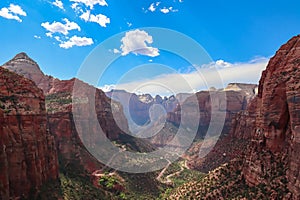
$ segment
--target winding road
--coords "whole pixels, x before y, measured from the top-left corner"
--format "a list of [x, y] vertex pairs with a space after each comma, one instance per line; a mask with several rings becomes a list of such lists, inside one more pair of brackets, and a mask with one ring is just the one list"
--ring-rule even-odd
[[168, 163], [164, 169], [160, 172], [156, 179], [162, 183], [167, 184], [171, 184], [172, 182], [171, 177], [180, 175], [180, 173], [182, 173], [184, 169], [189, 169], [189, 167], [187, 165], [187, 160], [186, 160], [182, 162], [180, 162], [180, 170], [166, 176], [165, 179], [162, 179], [162, 178], [166, 171], [170, 166], [172, 163], [168, 160], [167, 159]]

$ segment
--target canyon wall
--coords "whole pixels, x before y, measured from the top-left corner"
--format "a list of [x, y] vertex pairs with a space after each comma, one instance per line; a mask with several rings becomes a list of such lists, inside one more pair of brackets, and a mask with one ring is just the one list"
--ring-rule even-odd
[[299, 160], [300, 144], [300, 91], [300, 36], [296, 36], [289, 41], [279, 49], [274, 57], [270, 61], [260, 80], [259, 87], [259, 91], [257, 99], [256, 120], [256, 127], [251, 132], [251, 144], [248, 149], [248, 156], [246, 156], [245, 165], [243, 168], [243, 172], [246, 182], [250, 185], [257, 185], [261, 183], [266, 183], [270, 182], [271, 173], [281, 173], [286, 176], [288, 188], [291, 191], [293, 199], [300, 199], [300, 181], [299, 172], [300, 164]]
[[31, 199], [35, 198], [42, 186], [49, 181], [54, 180], [58, 180], [58, 160], [54, 137], [49, 132], [47, 126], [47, 122], [45, 104], [45, 99], [42, 91], [31, 81], [25, 78], [0, 67], [0, 164], [0, 189], [0, 199], [10, 199], [27, 198]]

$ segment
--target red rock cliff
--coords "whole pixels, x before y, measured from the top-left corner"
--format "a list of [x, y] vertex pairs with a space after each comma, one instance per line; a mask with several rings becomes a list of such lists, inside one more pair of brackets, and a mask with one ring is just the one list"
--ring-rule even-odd
[[38, 192], [42, 185], [48, 181], [58, 179], [58, 164], [57, 153], [55, 145], [54, 138], [47, 129], [47, 122], [45, 104], [45, 99], [42, 91], [31, 81], [0, 67], [0, 189], [0, 199], [10, 199], [26, 198], [33, 199]]
[[[83, 113], [81, 121], [84, 125], [84, 122], [89, 121], [89, 126], [84, 128], [90, 132], [89, 139], [91, 147], [97, 143], [96, 124], [99, 123], [107, 137], [111, 140], [122, 142], [120, 138], [127, 137], [126, 144], [128, 148], [139, 149], [133, 137], [125, 136], [124, 132], [128, 131], [128, 124], [123, 112], [122, 106], [118, 103], [113, 101], [105, 95], [105, 93], [88, 84], [74, 78], [70, 80], [60, 80], [43, 74], [38, 65], [24, 53], [20, 53], [4, 65], [4, 67], [34, 81], [38, 87], [42, 89], [46, 97], [46, 104], [48, 116], [49, 128], [50, 131], [55, 137], [58, 153], [61, 160], [60, 164], [63, 169], [69, 167], [74, 169], [74, 165], [80, 168], [79, 173], [83, 174], [87, 171], [90, 175], [95, 170], [103, 167], [84, 147], [78, 135], [78, 129], [83, 128], [80, 126], [76, 127], [74, 123], [72, 111], [72, 96], [74, 83], [78, 84], [77, 86], [76, 92], [81, 97], [87, 101], [82, 103], [81, 112]], [[88, 103], [94, 99], [87, 99], [91, 94], [95, 94], [95, 106], [91, 112], [90, 108]], [[91, 113], [96, 110], [96, 118], [92, 117]], [[112, 112], [112, 108], [116, 113], [114, 116]], [[115, 121], [121, 122], [117, 125]]]
[[[80, 94], [81, 97], [88, 97], [91, 93], [95, 92], [95, 103], [97, 118], [93, 118], [91, 114], [93, 111], [89, 106], [88, 102], [82, 104], [81, 111], [83, 114], [78, 122], [83, 125], [87, 121], [89, 122], [89, 126], [82, 131], [90, 133], [89, 137], [90, 145], [95, 146], [99, 137], [97, 136], [98, 132], [94, 131], [99, 123], [107, 137], [111, 140], [118, 140], [121, 135], [124, 135], [124, 130], [127, 131], [128, 129], [127, 121], [122, 111], [122, 107], [118, 104], [113, 102], [112, 104], [117, 108], [118, 115], [113, 116], [111, 109], [111, 101], [102, 91], [91, 86], [81, 81], [74, 79], [64, 81], [55, 81], [53, 87], [47, 95], [47, 101], [48, 119], [50, 126], [50, 132], [54, 134], [57, 142], [59, 154], [61, 155], [65, 163], [79, 163], [86, 171], [90, 173], [102, 166], [100, 163], [91, 156], [82, 144], [78, 134], [78, 130], [83, 128], [81, 125], [75, 127], [72, 110], [72, 91], [76, 80], [80, 86], [76, 92]], [[118, 118], [123, 126], [123, 130], [122, 131], [113, 118]]]
[[300, 179], [299, 175], [300, 163], [299, 159], [300, 147], [300, 56], [300, 36], [296, 36], [289, 41], [279, 49], [274, 57], [270, 61], [260, 80], [258, 96], [256, 100], [256, 122], [255, 127], [251, 130], [251, 143], [248, 149], [248, 154], [245, 160], [245, 164], [243, 168], [243, 173], [247, 183], [250, 185], [257, 185], [261, 183], [269, 184], [271, 178], [283, 176], [287, 178], [287, 184], [292, 199], [300, 199]]

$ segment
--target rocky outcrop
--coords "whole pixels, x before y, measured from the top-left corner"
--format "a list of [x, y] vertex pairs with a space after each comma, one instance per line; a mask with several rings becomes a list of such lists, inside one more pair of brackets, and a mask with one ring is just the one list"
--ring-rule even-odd
[[[153, 148], [141, 141], [138, 141], [132, 137], [123, 133], [129, 132], [127, 120], [123, 113], [123, 106], [107, 97], [104, 92], [75, 78], [68, 80], [60, 80], [43, 74], [37, 64], [24, 53], [20, 53], [3, 66], [10, 70], [33, 80], [44, 92], [46, 100], [47, 116], [49, 124], [49, 131], [54, 135], [60, 160], [60, 165], [62, 169], [76, 170], [83, 175], [91, 175], [93, 171], [101, 169], [104, 166], [92, 156], [83, 145], [78, 133], [82, 132], [89, 133], [88, 138], [90, 147], [100, 143], [97, 130], [97, 125], [99, 124], [107, 138], [118, 143], [122, 143], [129, 149], [140, 151], [146, 151]], [[74, 120], [72, 108], [73, 104], [80, 105], [82, 115], [76, 127]], [[82, 98], [78, 101], [72, 99], [73, 91]], [[94, 100], [96, 106], [92, 107], [90, 106]], [[91, 115], [96, 111], [96, 116]], [[73, 88], [76, 84], [76, 89]], [[86, 125], [88, 121], [88, 127]]]
[[51, 88], [53, 88], [54, 83], [52, 82], [56, 82], [60, 80], [54, 78], [50, 76], [45, 75], [40, 69], [40, 68], [36, 62], [29, 57], [26, 53], [23, 52], [18, 54], [12, 59], [3, 65], [2, 67], [14, 72], [27, 78], [35, 82], [36, 85], [44, 91], [44, 94], [47, 94]]
[[245, 164], [243, 171], [246, 181], [250, 185], [257, 185], [263, 183], [268, 183], [274, 175], [269, 178], [271, 172], [275, 173], [279, 171], [286, 176], [288, 181], [287, 185], [292, 194], [293, 199], [300, 199], [300, 186], [299, 171], [300, 163], [298, 157], [300, 150], [299, 129], [300, 121], [299, 117], [300, 111], [300, 50], [300, 35], [293, 38], [279, 49], [274, 57], [270, 61], [260, 80], [256, 114], [257, 114], [256, 123], [256, 127], [252, 130], [251, 135], [252, 142], [249, 148], [249, 154], [246, 158]]
[[[84, 170], [90, 174], [95, 170], [101, 169], [104, 166], [92, 156], [91, 156], [82, 143], [78, 131], [82, 131], [89, 135], [88, 140], [90, 141], [89, 145], [94, 146], [100, 143], [97, 130], [97, 124], [101, 124], [100, 125], [107, 138], [114, 141], [119, 141], [120, 139], [128, 129], [127, 121], [122, 111], [122, 106], [115, 102], [112, 102], [102, 91], [76, 79], [72, 79], [68, 81], [61, 81], [54, 85], [54, 87], [47, 96], [48, 119], [50, 126], [50, 132], [55, 135], [58, 150], [64, 164], [70, 164], [75, 163], [84, 168]], [[95, 105], [97, 117], [93, 118], [92, 112], [93, 112], [89, 106], [88, 101], [82, 103], [80, 107], [83, 114], [77, 122], [77, 127], [75, 124], [72, 109], [72, 92], [75, 81], [81, 85], [76, 92], [88, 98], [91, 93], [95, 93]], [[112, 104], [117, 114], [113, 116], [112, 108]], [[122, 129], [116, 124], [115, 120], [120, 122]], [[85, 123], [88, 122], [89, 126], [84, 128]], [[128, 142], [128, 148], [130, 145]]]
[[229, 134], [224, 135], [220, 137], [216, 144], [210, 152], [203, 158], [199, 158], [198, 154], [199, 150], [202, 145], [202, 141], [196, 143], [189, 149], [187, 158], [189, 167], [206, 173], [216, 168], [225, 163], [227, 163], [236, 158], [242, 158], [245, 154], [248, 146], [250, 142], [251, 132], [255, 129], [256, 109], [256, 98], [253, 98], [248, 105], [246, 110], [243, 110], [239, 112], [233, 117], [231, 122]]
[[14, 199], [25, 198], [34, 199], [43, 185], [49, 181], [58, 179], [58, 161], [56, 148], [54, 138], [49, 132], [47, 128], [47, 122], [45, 104], [45, 99], [42, 91], [31, 81], [0, 67], [0, 172], [0, 199]]
[[[203, 91], [196, 93], [197, 98], [198, 102], [194, 102], [193, 98], [189, 98], [183, 103], [186, 104], [197, 106], [198, 103], [200, 114], [200, 119], [198, 131], [198, 137], [203, 138], [201, 137], [205, 136], [210, 123], [219, 123], [218, 120], [211, 121], [212, 113], [212, 105], [215, 112], [223, 113], [225, 116], [225, 124], [219, 124], [219, 126], [223, 126], [222, 134], [227, 134], [230, 132], [231, 126], [232, 121], [238, 112], [245, 110], [250, 100], [254, 98], [256, 85], [252, 84], [238, 84], [244, 86], [237, 90], [231, 90], [232, 88], [228, 86], [226, 90], [212, 91]], [[168, 117], [168, 121], [172, 122], [177, 125], [181, 124], [180, 123], [180, 116], [181, 114], [180, 109], [178, 106], [174, 113], [170, 113]], [[191, 120], [196, 117], [191, 116]], [[192, 109], [190, 113], [193, 113]]]
[[[300, 145], [300, 117], [300, 34], [290, 40], [277, 51], [275, 56], [270, 61], [259, 82], [259, 89], [257, 97], [252, 101], [247, 110], [238, 114], [233, 122], [233, 127], [231, 133], [232, 137], [243, 137], [250, 142], [243, 157], [230, 162], [228, 166], [222, 166], [222, 173], [211, 172], [210, 174], [216, 177], [214, 182], [222, 183], [220, 188], [218, 184], [213, 183], [209, 185], [207, 190], [202, 193], [193, 186], [193, 192], [192, 196], [202, 194], [198, 197], [201, 198], [217, 194], [218, 198], [259, 199], [291, 199], [295, 200], [300, 199], [300, 179], [299, 175], [300, 163], [299, 159]], [[177, 194], [182, 197], [189, 195], [178, 190]], [[233, 181], [231, 177], [235, 177]], [[204, 182], [198, 185], [203, 185]]]

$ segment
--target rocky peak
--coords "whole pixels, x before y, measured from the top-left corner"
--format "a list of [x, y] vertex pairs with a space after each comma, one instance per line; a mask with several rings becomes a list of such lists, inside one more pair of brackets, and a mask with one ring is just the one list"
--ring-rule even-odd
[[59, 80], [49, 76], [45, 75], [41, 70], [38, 64], [25, 53], [23, 52], [18, 54], [12, 59], [3, 65], [3, 68], [5, 68], [13, 72], [23, 76], [35, 82], [36, 85], [43, 90], [45, 95], [48, 94], [54, 83], [52, 83]]
[[27, 53], [22, 52], [18, 54], [14, 57], [14, 58], [4, 64], [3, 67], [9, 69], [9, 70], [25, 76], [33, 73], [43, 75], [43, 73], [40, 69], [37, 63], [26, 54]]
[[37, 66], [39, 68], [36, 62], [32, 59], [31, 59], [26, 53], [22, 52], [18, 54], [12, 59], [3, 65], [12, 65], [22, 63], [26, 63]]

